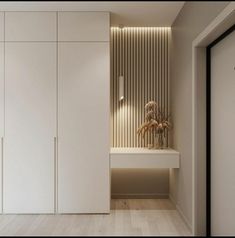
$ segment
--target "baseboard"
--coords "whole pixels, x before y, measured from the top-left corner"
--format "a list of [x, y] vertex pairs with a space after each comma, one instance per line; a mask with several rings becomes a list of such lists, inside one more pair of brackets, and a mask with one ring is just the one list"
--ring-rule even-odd
[[176, 208], [176, 203], [175, 199], [170, 195], [172, 194], [169, 194], [169, 198], [171, 201], [175, 206]]
[[112, 199], [148, 199], [146, 198], [151, 199], [165, 199], [169, 198], [169, 194], [154, 193], [148, 194], [132, 194], [134, 193], [126, 194], [128, 193], [123, 194], [117, 193], [113, 193], [111, 196]]
[[173, 204], [174, 204], [176, 209], [184, 221], [187, 226], [192, 233], [192, 226], [188, 219], [187, 219], [179, 205], [178, 205], [173, 197], [169, 194], [169, 198]]

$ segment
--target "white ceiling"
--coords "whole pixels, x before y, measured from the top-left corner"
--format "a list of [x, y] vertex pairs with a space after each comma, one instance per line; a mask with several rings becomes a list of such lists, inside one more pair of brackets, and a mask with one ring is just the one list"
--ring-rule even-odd
[[155, 1], [150, 2], [146, 1], [136, 1], [123, 2], [119, 1], [111, 2], [106, 1], [94, 2], [89, 1], [85, 2], [73, 1], [63, 1], [59, 2], [53, 1], [28, 1], [30, 2], [22, 1], [7, 1], [0, 1], [0, 7], [1, 11], [22, 10], [37, 10], [66, 11], [107, 11], [111, 12], [111, 26], [117, 26], [122, 23], [125, 26], [171, 26], [179, 12], [183, 6], [185, 2]]

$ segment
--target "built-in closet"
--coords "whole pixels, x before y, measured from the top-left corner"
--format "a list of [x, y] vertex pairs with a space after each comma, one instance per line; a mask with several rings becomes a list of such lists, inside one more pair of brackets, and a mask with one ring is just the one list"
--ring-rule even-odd
[[46, 12], [0, 12], [0, 122], [1, 144], [1, 196], [0, 209], [5, 213], [104, 213], [109, 212], [110, 195], [109, 172], [109, 85], [110, 78], [109, 67], [109, 13], [103, 12]]
[[0, 12], [0, 128], [1, 144], [0, 149], [1, 157], [0, 170], [1, 174], [0, 179], [0, 211], [2, 211], [2, 181], [2, 173], [3, 167], [2, 169], [3, 162], [2, 164], [3, 150], [3, 146], [4, 128], [4, 13], [2, 12]]
[[110, 80], [109, 65], [109, 14], [105, 13], [92, 13], [60, 12], [58, 16], [59, 21], [58, 66], [58, 165], [58, 211], [68, 213], [100, 213], [109, 212], [109, 203], [110, 199], [109, 192], [110, 188], [109, 183], [109, 104], [109, 84]]

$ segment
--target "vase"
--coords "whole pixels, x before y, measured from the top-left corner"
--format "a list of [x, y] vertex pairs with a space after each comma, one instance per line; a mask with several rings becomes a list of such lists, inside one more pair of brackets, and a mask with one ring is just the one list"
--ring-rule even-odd
[[159, 149], [163, 149], [164, 147], [163, 133], [159, 133], [158, 136], [158, 147]]

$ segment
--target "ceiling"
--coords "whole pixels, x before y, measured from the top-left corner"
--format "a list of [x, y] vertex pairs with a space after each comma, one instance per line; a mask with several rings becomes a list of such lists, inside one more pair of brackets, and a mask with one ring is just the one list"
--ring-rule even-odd
[[94, 2], [90, 1], [36, 1], [11, 1], [1, 1], [0, 4], [1, 11], [22, 10], [36, 10], [67, 11], [107, 11], [111, 12], [111, 26], [117, 26], [121, 24], [125, 26], [171, 26], [179, 12], [183, 6], [185, 2], [155, 1], [124, 1], [126, 2], [118, 1], [111, 2], [105, 1], [98, 1]]

